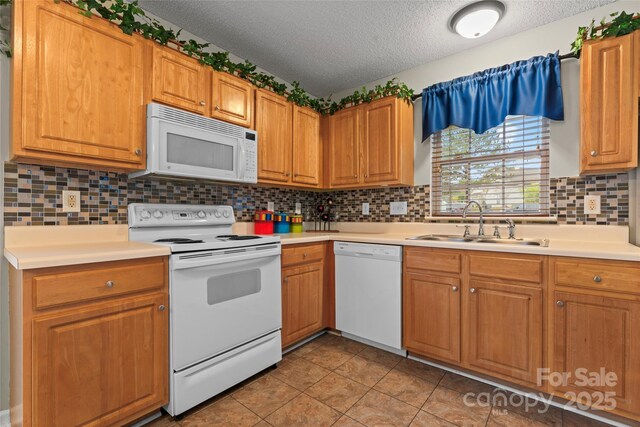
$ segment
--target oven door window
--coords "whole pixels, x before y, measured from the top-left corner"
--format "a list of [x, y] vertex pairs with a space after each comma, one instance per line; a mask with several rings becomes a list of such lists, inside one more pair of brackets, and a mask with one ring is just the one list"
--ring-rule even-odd
[[242, 271], [211, 278], [207, 282], [207, 304], [213, 305], [259, 293], [261, 289], [261, 276], [258, 268], [246, 271]]

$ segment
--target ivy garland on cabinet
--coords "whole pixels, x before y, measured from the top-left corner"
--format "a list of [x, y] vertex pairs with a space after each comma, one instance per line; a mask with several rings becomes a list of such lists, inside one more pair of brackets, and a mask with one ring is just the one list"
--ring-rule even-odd
[[[57, 3], [64, 1], [80, 9], [80, 13], [89, 18], [95, 14], [115, 24], [126, 34], [131, 35], [135, 33], [165, 46], [172, 45], [184, 53], [199, 60], [201, 64], [209, 66], [215, 70], [229, 73], [249, 81], [255, 86], [268, 89], [300, 106], [309, 107], [323, 114], [332, 114], [344, 108], [370, 102], [383, 97], [395, 96], [410, 103], [414, 92], [396, 78], [390, 80], [384, 85], [377, 85], [368, 91], [364, 86], [359, 90], [337, 102], [322, 98], [313, 98], [301, 87], [299, 82], [294, 81], [289, 89], [286, 84], [278, 82], [274, 77], [265, 73], [256, 71], [257, 67], [248, 60], [238, 63], [232, 61], [229, 57], [229, 52], [205, 52], [210, 43], [200, 43], [192, 39], [182, 41], [179, 37], [182, 30], [174, 31], [163, 26], [160, 22], [147, 16], [136, 0], [130, 2], [126, 0], [53, 0]], [[1, 40], [0, 51], [8, 57], [12, 56], [10, 46], [6, 40]], [[11, 0], [0, 0], [0, 6], [10, 5]], [[6, 30], [0, 26], [0, 31]]]
[[611, 13], [609, 16], [613, 18], [610, 22], [606, 22], [606, 18], [602, 18], [598, 26], [595, 25], [595, 20], [592, 20], [589, 26], [582, 26], [578, 28], [578, 32], [575, 40], [571, 45], [571, 51], [576, 54], [579, 55], [585, 41], [590, 40], [595, 40], [626, 35], [636, 30], [640, 29], [640, 13], [635, 13], [628, 14], [624, 11]]

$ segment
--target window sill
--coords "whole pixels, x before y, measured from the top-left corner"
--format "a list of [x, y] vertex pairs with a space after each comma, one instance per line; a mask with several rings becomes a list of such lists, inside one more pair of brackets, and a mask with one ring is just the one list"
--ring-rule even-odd
[[[487, 216], [483, 218], [485, 223], [503, 222], [508, 218], [512, 219], [515, 223], [534, 223], [555, 224], [558, 222], [556, 216]], [[475, 223], [479, 222], [479, 217], [474, 215], [463, 218], [460, 216], [427, 216], [423, 219], [427, 221], [439, 222], [437, 221], [458, 222], [464, 222]]]

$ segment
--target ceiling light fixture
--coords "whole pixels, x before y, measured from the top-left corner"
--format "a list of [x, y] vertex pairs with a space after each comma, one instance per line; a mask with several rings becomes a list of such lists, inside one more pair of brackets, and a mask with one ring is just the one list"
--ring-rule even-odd
[[495, 0], [484, 0], [467, 5], [454, 14], [449, 21], [449, 26], [453, 31], [466, 38], [472, 39], [481, 37], [491, 31], [504, 14], [505, 7], [502, 2]]

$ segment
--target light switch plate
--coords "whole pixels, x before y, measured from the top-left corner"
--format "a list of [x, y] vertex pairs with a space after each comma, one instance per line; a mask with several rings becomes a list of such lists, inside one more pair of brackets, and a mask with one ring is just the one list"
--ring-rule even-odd
[[390, 205], [390, 214], [393, 215], [403, 215], [407, 214], [407, 202], [405, 201], [403, 202], [391, 202]]
[[62, 208], [63, 212], [80, 212], [80, 191], [75, 191], [63, 190], [62, 199]]
[[301, 214], [302, 212], [302, 204], [298, 202], [296, 203], [295, 204], [295, 214]]
[[599, 195], [588, 195], [584, 197], [584, 214], [601, 214], [601, 201]]
[[274, 212], [275, 211], [274, 202], [268, 202], [267, 205], [267, 210]]
[[365, 215], [369, 215], [370, 211], [369, 210], [369, 203], [365, 202], [366, 203], [362, 203], [362, 214]]

